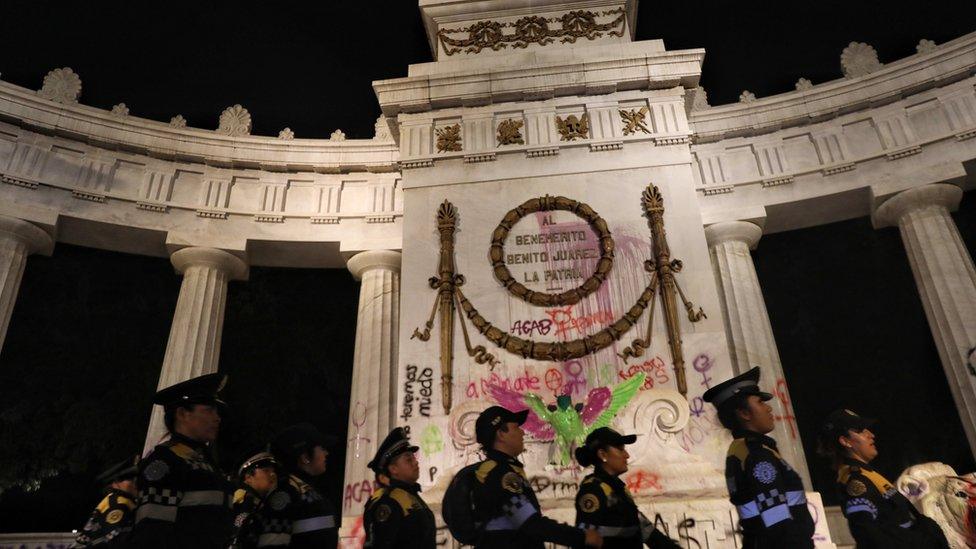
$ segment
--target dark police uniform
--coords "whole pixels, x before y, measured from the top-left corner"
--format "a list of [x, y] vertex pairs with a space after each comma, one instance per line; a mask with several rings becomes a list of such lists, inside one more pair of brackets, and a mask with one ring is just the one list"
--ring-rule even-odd
[[[92, 513], [72, 547], [94, 547], [113, 548], [126, 546], [134, 521], [136, 503], [133, 496], [125, 491], [110, 487], [106, 489], [106, 494]], [[115, 481], [133, 479], [137, 476], [138, 455], [135, 459], [128, 459], [111, 467], [96, 478], [100, 485], [109, 485]]]
[[[377, 489], [366, 503], [364, 511], [364, 528], [366, 532], [365, 548], [387, 548], [410, 547], [421, 549], [434, 549], [436, 545], [436, 524], [434, 515], [419, 494], [421, 488], [419, 484], [404, 482], [390, 477], [388, 485]], [[388, 475], [387, 467], [397, 456], [409, 452], [414, 453], [420, 448], [411, 445], [403, 428], [397, 427], [392, 430], [379, 447], [376, 454], [368, 466], [374, 473]]]
[[879, 473], [866, 464], [849, 458], [838, 470], [837, 483], [842, 502], [841, 506], [855, 540], [859, 549], [948, 548], [948, 544], [940, 527], [930, 518], [918, 513], [910, 501], [906, 498]]
[[300, 471], [294, 470], [301, 454], [317, 446], [328, 448], [334, 443], [333, 439], [322, 434], [311, 424], [304, 423], [288, 427], [278, 434], [272, 444], [272, 451], [289, 473], [286, 483], [279, 480], [278, 488], [268, 496], [265, 519], [259, 547], [330, 548], [336, 547], [338, 543], [339, 518], [333, 503], [323, 497], [312, 484], [312, 479]]
[[[856, 459], [847, 456], [838, 468], [836, 481], [842, 509], [859, 549], [880, 549], [949, 548], [948, 543], [940, 527], [931, 519], [917, 512], [913, 505], [884, 477], [868, 465]], [[823, 444], [835, 444], [840, 435], [849, 436], [849, 431], [860, 432], [874, 424], [875, 420], [862, 417], [847, 409], [840, 409], [830, 414], [821, 431]]]
[[98, 505], [85, 525], [72, 547], [103, 547], [108, 548], [125, 547], [133, 525], [136, 504], [131, 495], [121, 490], [109, 489], [108, 493]]
[[480, 549], [502, 548], [507, 549], [540, 549], [548, 542], [574, 547], [584, 547], [585, 533], [581, 530], [543, 516], [538, 500], [525, 474], [523, 464], [514, 457], [490, 448], [497, 428], [507, 422], [524, 423], [528, 410], [515, 413], [498, 406], [492, 406], [480, 414], [476, 422], [476, 434], [478, 441], [486, 450], [487, 459], [479, 463], [475, 471], [475, 479], [472, 498], [476, 520], [483, 525], [483, 535], [476, 547]]
[[271, 453], [263, 451], [249, 456], [238, 468], [238, 476], [240, 484], [233, 497], [234, 527], [234, 536], [230, 545], [231, 549], [249, 549], [258, 547], [263, 533], [265, 498], [245, 482], [246, 476], [257, 468], [279, 466]]
[[608, 428], [600, 428], [590, 434], [583, 447], [576, 451], [577, 461], [584, 467], [597, 463], [593, 473], [586, 476], [581, 483], [576, 498], [576, 524], [580, 529], [596, 528], [603, 538], [603, 548], [639, 548], [646, 544], [654, 549], [681, 549], [680, 545], [658, 530], [639, 510], [625, 484], [618, 476], [612, 475], [596, 462], [596, 449], [605, 445], [622, 447], [637, 440], [635, 435], [624, 436]]
[[[728, 450], [725, 475], [731, 503], [735, 505], [740, 517], [744, 549], [764, 548], [812, 548], [815, 525], [807, 506], [801, 478], [779, 454], [775, 440], [767, 436], [742, 429], [737, 429], [732, 432], [734, 439]], [[766, 402], [772, 398], [771, 394], [760, 391], [758, 384], [760, 371], [758, 367], [710, 388], [703, 396], [704, 400], [712, 403], [721, 410], [724, 405], [732, 406], [736, 397], [756, 395]]]
[[[139, 498], [135, 525], [132, 536], [132, 545], [141, 548], [204, 548], [225, 549], [231, 540], [233, 515], [231, 509], [233, 486], [225, 477], [215, 462], [208, 445], [173, 432], [170, 439], [158, 445], [139, 464]], [[223, 375], [211, 374], [189, 380], [160, 391], [153, 402], [169, 406], [184, 404], [224, 405], [216, 396], [224, 381]]]

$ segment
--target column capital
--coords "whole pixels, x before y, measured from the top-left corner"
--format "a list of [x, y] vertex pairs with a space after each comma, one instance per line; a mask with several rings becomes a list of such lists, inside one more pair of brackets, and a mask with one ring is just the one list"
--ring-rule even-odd
[[718, 244], [730, 241], [737, 241], [745, 243], [749, 249], [755, 249], [762, 235], [762, 228], [753, 223], [745, 221], [730, 221], [712, 224], [705, 228], [705, 234], [708, 246], [711, 247]]
[[176, 251], [169, 257], [177, 272], [184, 274], [188, 268], [196, 266], [204, 266], [213, 268], [227, 273], [230, 280], [244, 280], [248, 279], [249, 269], [248, 264], [238, 257], [226, 251], [214, 248], [202, 247], [187, 247]]
[[356, 280], [361, 280], [363, 274], [368, 271], [373, 269], [380, 268], [399, 272], [401, 266], [402, 256], [401, 252], [390, 250], [371, 250], [357, 253], [349, 259], [346, 266]]
[[6, 236], [11, 237], [25, 244], [28, 249], [28, 253], [41, 253], [48, 256], [53, 251], [54, 243], [53, 238], [45, 231], [36, 225], [27, 221], [18, 218], [2, 215], [0, 215], [0, 236]]
[[952, 184], [938, 183], [913, 188], [900, 192], [881, 204], [872, 215], [872, 221], [875, 228], [881, 228], [898, 225], [899, 221], [906, 213], [930, 206], [942, 206], [951, 211], [956, 210], [962, 198], [963, 190]]

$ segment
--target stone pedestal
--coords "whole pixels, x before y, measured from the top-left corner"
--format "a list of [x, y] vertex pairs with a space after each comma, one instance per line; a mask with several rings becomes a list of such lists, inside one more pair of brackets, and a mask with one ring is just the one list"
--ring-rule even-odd
[[53, 240], [47, 233], [35, 225], [17, 218], [0, 216], [0, 350], [3, 344], [26, 264], [27, 255], [38, 252], [50, 254], [53, 248]]
[[777, 421], [773, 436], [777, 441], [782, 455], [799, 473], [807, 490], [812, 490], [808, 469], [781, 362], [750, 250], [755, 248], [762, 235], [762, 229], [754, 223], [735, 221], [715, 224], [706, 228], [705, 232], [714, 269], [732, 362], [737, 373], [742, 373], [757, 365], [762, 370], [761, 387], [776, 396], [771, 402]]
[[347, 267], [356, 279], [361, 280], [348, 426], [343, 505], [342, 516], [357, 516], [362, 514], [364, 504], [372, 490], [374, 474], [365, 466], [373, 457], [378, 446], [395, 424], [397, 341], [399, 322], [399, 301], [401, 253], [397, 251], [377, 250], [361, 252], [348, 260]]
[[900, 231], [930, 328], [972, 451], [976, 455], [976, 376], [967, 368], [968, 355], [976, 340], [976, 273], [973, 262], [949, 212], [957, 208], [963, 194], [961, 188], [946, 184], [936, 184], [915, 188], [899, 193], [882, 204], [873, 215], [875, 227], [897, 226]]
[[[245, 280], [248, 274], [248, 266], [244, 261], [228, 252], [212, 248], [191, 247], [182, 249], [172, 254], [171, 260], [177, 272], [182, 273], [184, 277], [175, 311], [158, 385], [161, 389], [200, 375], [216, 372], [218, 363], [228, 281], [233, 280]], [[150, 451], [165, 435], [162, 407], [154, 405], [144, 450]]]

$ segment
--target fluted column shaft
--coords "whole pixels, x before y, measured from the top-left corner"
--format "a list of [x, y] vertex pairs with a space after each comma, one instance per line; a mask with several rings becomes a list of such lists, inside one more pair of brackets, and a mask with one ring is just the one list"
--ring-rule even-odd
[[777, 420], [772, 435], [777, 441], [780, 452], [800, 475], [807, 490], [812, 490], [808, 468], [778, 350], [750, 250], [755, 248], [762, 235], [762, 229], [753, 223], [737, 221], [720, 223], [707, 227], [705, 231], [720, 296], [730, 354], [735, 372], [742, 373], [757, 365], [762, 371], [761, 384], [764, 390], [776, 396], [771, 402]]
[[53, 246], [53, 239], [43, 230], [29, 222], [12, 217], [0, 216], [0, 350], [2, 348], [25, 268], [28, 254], [40, 252], [50, 253]]
[[[399, 325], [399, 297], [401, 253], [397, 251], [379, 250], [362, 252], [352, 257], [346, 265], [354, 277], [361, 280], [349, 415], [345, 475], [345, 486], [354, 486], [353, 492], [359, 494], [364, 482], [371, 483], [374, 475], [366, 465], [372, 458], [377, 448], [394, 424], [395, 418], [396, 373]], [[353, 498], [343, 498], [343, 516], [362, 515], [365, 498], [358, 502]]]
[[[171, 328], [158, 384], [158, 390], [197, 376], [217, 372], [228, 281], [247, 278], [248, 266], [244, 261], [228, 252], [212, 248], [191, 247], [182, 249], [172, 254], [171, 259], [176, 271], [184, 275]], [[145, 447], [146, 451], [151, 450], [165, 435], [162, 406], [153, 406]]]
[[949, 212], [957, 208], [962, 198], [962, 189], [946, 184], [936, 184], [911, 189], [900, 193], [882, 204], [874, 214], [875, 227], [898, 226], [932, 334], [972, 451], [976, 456], [976, 376], [967, 367], [969, 351], [976, 343], [976, 271], [971, 257]]

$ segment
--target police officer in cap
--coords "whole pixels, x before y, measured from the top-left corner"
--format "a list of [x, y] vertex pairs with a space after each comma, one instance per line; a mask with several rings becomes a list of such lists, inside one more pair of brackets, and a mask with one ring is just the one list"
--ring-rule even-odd
[[209, 374], [182, 382], [157, 392], [153, 402], [164, 407], [164, 422], [170, 438], [157, 446], [139, 463], [139, 503], [131, 544], [141, 548], [225, 548], [232, 537], [232, 520], [231, 499], [233, 487], [220, 470], [212, 454], [212, 445], [217, 439], [221, 422], [221, 412], [227, 406], [218, 396], [227, 378], [220, 374]]
[[682, 549], [679, 545], [658, 530], [639, 510], [625, 484], [619, 477], [628, 470], [629, 455], [624, 446], [636, 442], [636, 435], [623, 435], [608, 427], [601, 427], [590, 433], [582, 446], [575, 450], [575, 457], [581, 467], [593, 466], [594, 471], [583, 479], [576, 497], [577, 526], [584, 529], [595, 528], [602, 535], [604, 548], [639, 548], [645, 545], [654, 549]]
[[231, 549], [249, 549], [258, 547], [260, 543], [270, 541], [266, 535], [262, 541], [264, 519], [263, 513], [266, 497], [277, 487], [277, 471], [278, 463], [270, 452], [263, 450], [247, 457], [237, 470], [239, 486], [234, 494], [233, 503], [235, 535], [230, 545]]
[[762, 548], [813, 548], [814, 522], [808, 510], [801, 478], [779, 454], [775, 440], [766, 435], [774, 429], [774, 419], [772, 409], [766, 402], [773, 398], [771, 394], [761, 391], [759, 387], [760, 369], [756, 367], [747, 372], [712, 387], [703, 395], [703, 399], [717, 407], [720, 422], [732, 432], [734, 439], [728, 450], [725, 474], [731, 501], [738, 510], [743, 537], [743, 549]]
[[375, 491], [366, 504], [364, 512], [364, 528], [366, 532], [365, 548], [381, 548], [414, 547], [420, 549], [434, 549], [436, 545], [436, 525], [434, 515], [419, 494], [421, 487], [417, 482], [421, 473], [415, 452], [420, 448], [411, 445], [403, 428], [397, 426], [388, 435], [378, 449], [373, 459], [368, 465], [378, 476], [385, 475], [387, 479], [386, 485]]
[[278, 488], [269, 496], [266, 513], [268, 518], [263, 535], [274, 542], [262, 543], [260, 547], [317, 548], [337, 546], [339, 519], [332, 501], [326, 499], [313, 485], [314, 479], [325, 473], [328, 450], [335, 442], [335, 438], [324, 435], [308, 422], [288, 427], [279, 433], [272, 442], [271, 449], [288, 478], [280, 480]]
[[830, 414], [821, 429], [820, 453], [831, 459], [833, 467], [837, 472], [837, 486], [843, 512], [859, 549], [885, 549], [948, 548], [949, 544], [937, 523], [919, 512], [890, 482], [869, 464], [878, 456], [874, 435], [870, 429], [875, 420], [862, 417], [849, 409], [839, 409]]
[[136, 505], [137, 489], [136, 483], [138, 455], [114, 465], [99, 475], [95, 481], [104, 487], [105, 495], [92, 513], [72, 547], [90, 547], [117, 548], [126, 546], [133, 525]]
[[524, 471], [523, 465], [517, 458], [524, 450], [524, 433], [521, 427], [528, 415], [528, 410], [513, 412], [499, 406], [491, 406], [480, 414], [475, 423], [476, 437], [486, 454], [486, 459], [477, 465], [472, 499], [477, 522], [484, 525], [482, 536], [476, 548], [542, 549], [547, 542], [574, 547], [591, 546], [602, 547], [602, 538], [594, 529], [582, 530], [556, 521], [542, 515], [540, 505]]

